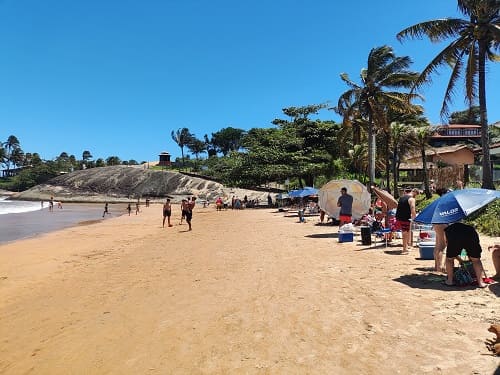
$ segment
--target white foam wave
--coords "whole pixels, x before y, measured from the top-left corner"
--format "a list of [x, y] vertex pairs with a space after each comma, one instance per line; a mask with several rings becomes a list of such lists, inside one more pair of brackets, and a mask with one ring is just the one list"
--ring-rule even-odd
[[42, 209], [40, 202], [24, 201], [16, 201], [6, 200], [5, 197], [0, 197], [0, 215], [6, 214], [19, 213], [35, 211]]

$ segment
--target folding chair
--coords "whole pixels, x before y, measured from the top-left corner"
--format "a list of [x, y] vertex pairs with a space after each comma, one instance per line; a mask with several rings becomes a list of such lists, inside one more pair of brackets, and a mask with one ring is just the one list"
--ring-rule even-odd
[[376, 248], [377, 244], [377, 239], [380, 238], [382, 242], [385, 238], [385, 247], [389, 246], [388, 245], [389, 235], [392, 235], [392, 231], [391, 228], [382, 228], [372, 233], [375, 235], [374, 245]]

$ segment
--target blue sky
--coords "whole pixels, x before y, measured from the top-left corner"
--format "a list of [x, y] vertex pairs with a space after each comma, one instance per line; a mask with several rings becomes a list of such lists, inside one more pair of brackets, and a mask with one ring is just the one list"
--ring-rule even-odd
[[[37, 152], [45, 159], [52, 159], [64, 151], [81, 159], [83, 150], [89, 150], [95, 158], [117, 155], [123, 160], [157, 160], [160, 151], [169, 151], [175, 158], [181, 151], [171, 138], [170, 132], [186, 126], [199, 138], [228, 126], [247, 130], [253, 127], [271, 127], [271, 120], [282, 117], [282, 108], [329, 102], [333, 105], [347, 88], [338, 76], [345, 71], [356, 81], [371, 49], [385, 44], [393, 47], [398, 56], [408, 55], [414, 60], [413, 70], [420, 71], [444, 45], [431, 45], [429, 40], [398, 42], [395, 37], [397, 32], [410, 25], [432, 19], [457, 16], [456, 1], [448, 0], [413, 2], [394, 0], [377, 1], [279, 0], [232, 1], [226, 0], [70, 0], [0, 0], [0, 140], [4, 142], [11, 133], [18, 137], [25, 152]], [[448, 73], [444, 69], [431, 86], [424, 89], [426, 115], [433, 124], [441, 123], [439, 113]], [[487, 85], [489, 122], [500, 121], [500, 64], [489, 66]], [[457, 92], [452, 111], [465, 109], [462, 92]], [[322, 111], [319, 118], [341, 121], [332, 111]]]

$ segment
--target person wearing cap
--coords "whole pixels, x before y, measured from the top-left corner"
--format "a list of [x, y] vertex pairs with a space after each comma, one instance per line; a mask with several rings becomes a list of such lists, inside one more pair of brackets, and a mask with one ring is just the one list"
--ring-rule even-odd
[[418, 193], [418, 189], [405, 188], [405, 195], [399, 199], [398, 204], [396, 211], [396, 224], [397, 228], [401, 230], [402, 234], [403, 250], [402, 248], [401, 254], [405, 255], [409, 253], [408, 247], [411, 241], [411, 222], [416, 216], [415, 202], [415, 198]]
[[341, 190], [341, 196], [338, 198], [337, 207], [340, 207], [339, 222], [340, 227], [345, 224], [352, 222], [352, 211], [353, 197], [347, 193], [347, 188], [344, 186]]

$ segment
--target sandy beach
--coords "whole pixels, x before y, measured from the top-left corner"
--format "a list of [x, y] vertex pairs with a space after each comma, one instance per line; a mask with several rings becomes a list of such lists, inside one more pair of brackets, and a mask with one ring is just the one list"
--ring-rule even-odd
[[[179, 225], [180, 208], [174, 207], [173, 228], [161, 228], [161, 205], [153, 204], [138, 215], [116, 217], [95, 224], [81, 225], [0, 246], [0, 374], [493, 374], [500, 364], [500, 359], [491, 355], [486, 344], [494, 335], [486, 330], [493, 323], [500, 323], [500, 283], [484, 289], [443, 287], [443, 276], [432, 272], [433, 260], [418, 260], [418, 249], [413, 248], [411, 255], [398, 255], [399, 246], [366, 247], [360, 244], [358, 235], [353, 243], [339, 243], [335, 226], [317, 225], [318, 219], [311, 216], [305, 224], [272, 209], [215, 212], [215, 207], [195, 208], [192, 231], [187, 231], [187, 224]], [[485, 270], [491, 275], [494, 269], [486, 247], [499, 239], [481, 236]]]

